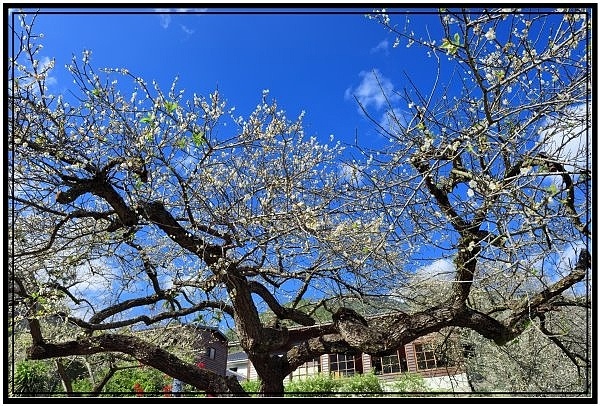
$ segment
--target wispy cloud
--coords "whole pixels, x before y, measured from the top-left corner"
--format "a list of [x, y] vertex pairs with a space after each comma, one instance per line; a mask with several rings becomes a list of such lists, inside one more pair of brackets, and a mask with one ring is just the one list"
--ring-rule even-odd
[[370, 71], [361, 71], [359, 75], [362, 79], [360, 84], [355, 88], [348, 88], [345, 92], [345, 98], [348, 99], [355, 97], [364, 108], [368, 108], [372, 106], [378, 111], [390, 102], [398, 101], [398, 96], [393, 92], [394, 86], [390, 80], [382, 75], [377, 68]]
[[108, 304], [113, 293], [111, 289], [112, 279], [110, 268], [106, 263], [104, 259], [94, 259], [85, 264], [78, 266], [75, 270], [75, 280], [78, 282], [68, 289], [77, 297], [84, 297], [87, 301], [83, 301], [79, 304], [72, 304], [71, 309], [74, 317], [85, 318], [94, 313], [90, 304], [102, 307]]
[[422, 267], [417, 270], [416, 278], [423, 281], [427, 281], [450, 282], [453, 278], [456, 271], [455, 265], [451, 260], [447, 259], [438, 259], [430, 264]]
[[[43, 71], [47, 69], [53, 63], [50, 59], [49, 57], [43, 57], [40, 61], [40, 71]], [[53, 76], [48, 75], [45, 79], [45, 83], [47, 86], [56, 85], [57, 83], [57, 79]]]
[[390, 134], [398, 134], [404, 131], [410, 118], [408, 118], [410, 115], [399, 108], [395, 107], [391, 109], [388, 109], [384, 112], [380, 121], [380, 125], [387, 130]]
[[185, 25], [181, 24], [183, 25], [180, 25], [181, 28], [186, 34], [191, 35], [195, 33], [195, 30], [190, 28]]
[[547, 119], [540, 133], [540, 142], [543, 146], [544, 152], [565, 163], [571, 163], [577, 166], [585, 166], [587, 158], [591, 158], [591, 148], [588, 149], [588, 142], [592, 142], [589, 132], [591, 128], [591, 118], [587, 117], [586, 104], [581, 104], [576, 106], [569, 108], [562, 112], [560, 117]]
[[375, 47], [371, 48], [371, 53], [384, 52], [385, 56], [389, 54], [389, 41], [387, 40], [382, 40], [382, 41], [378, 43]]
[[158, 13], [159, 13], [160, 23], [161, 27], [165, 29], [169, 27], [170, 24], [172, 19], [170, 14], [168, 14], [171, 10], [172, 9], [158, 8], [153, 10]]
[[364, 184], [364, 178], [356, 164], [344, 163], [340, 164], [338, 174], [342, 183], [348, 184], [352, 186], [357, 187]]
[[[592, 139], [590, 131], [592, 127], [591, 117], [588, 117], [587, 109], [585, 104], [580, 104], [563, 110], [559, 117], [553, 117], [549, 118], [543, 123], [542, 128], [539, 132], [539, 142], [543, 151], [551, 157], [562, 163], [567, 172], [577, 173], [582, 169], [592, 169], [587, 167], [592, 162], [591, 147]], [[562, 183], [562, 179], [559, 175], [552, 177], [551, 181], [560, 187]]]
[[[154, 11], [159, 14], [161, 28], [167, 29], [170, 25], [172, 21], [172, 13], [180, 14], [184, 14], [188, 13], [193, 14], [203, 13], [207, 11], [207, 8], [173, 8], [175, 9], [167, 8], [155, 8]], [[183, 31], [190, 35], [194, 33], [194, 31], [183, 25], [180, 25]]]

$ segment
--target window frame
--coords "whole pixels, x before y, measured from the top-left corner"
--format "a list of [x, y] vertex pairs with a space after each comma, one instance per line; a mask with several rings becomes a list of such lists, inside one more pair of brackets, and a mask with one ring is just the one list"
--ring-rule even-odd
[[[415, 343], [414, 348], [415, 358], [417, 370], [428, 370], [440, 368], [439, 362], [438, 358], [436, 354], [435, 348], [432, 343], [423, 342], [419, 343]], [[420, 366], [424, 364], [425, 368]]]
[[[329, 372], [337, 376], [352, 376], [357, 373], [356, 362], [355, 356], [346, 354], [341, 354], [336, 353], [332, 354], [329, 354]], [[335, 364], [336, 369], [332, 368]], [[343, 368], [339, 368], [342, 366], [343, 364]]]
[[306, 362], [301, 365], [295, 370], [291, 373], [291, 379], [298, 378], [303, 378], [313, 376], [318, 374], [322, 372], [321, 357], [316, 357], [311, 360]]

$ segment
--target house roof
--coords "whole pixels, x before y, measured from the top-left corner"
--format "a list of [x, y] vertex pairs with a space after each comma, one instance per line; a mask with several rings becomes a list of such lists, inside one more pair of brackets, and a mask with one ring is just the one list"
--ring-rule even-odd
[[246, 376], [237, 372], [233, 371], [228, 369], [227, 371], [226, 369], [226, 376], [229, 377], [235, 377], [238, 381], [242, 381], [246, 380]]
[[247, 360], [248, 358], [248, 356], [246, 352], [240, 351], [241, 352], [237, 352], [229, 354], [228, 354], [227, 358], [227, 362], [238, 361]]

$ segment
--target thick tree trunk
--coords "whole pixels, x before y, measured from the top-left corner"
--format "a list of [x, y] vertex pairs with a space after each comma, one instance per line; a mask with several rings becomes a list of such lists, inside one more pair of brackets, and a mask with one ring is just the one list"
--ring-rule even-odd
[[287, 374], [286, 364], [284, 361], [284, 356], [279, 356], [268, 353], [256, 353], [249, 355], [249, 357], [253, 364], [261, 381], [260, 391], [262, 396], [271, 397], [282, 397], [284, 394], [284, 384], [283, 382]]
[[262, 396], [269, 397], [283, 397], [284, 393], [284, 387], [283, 380], [276, 377], [271, 378], [273, 379], [269, 378], [261, 381], [260, 391]]

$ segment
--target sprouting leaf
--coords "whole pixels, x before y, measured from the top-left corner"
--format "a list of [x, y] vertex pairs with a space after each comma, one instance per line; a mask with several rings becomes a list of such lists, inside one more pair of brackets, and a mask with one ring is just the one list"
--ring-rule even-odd
[[141, 119], [140, 120], [141, 123], [150, 124], [153, 122], [154, 118], [154, 116], [149, 113], [148, 112], [147, 116], [146, 116]]
[[558, 189], [556, 185], [554, 184], [552, 184], [546, 188], [546, 191], [550, 194], [554, 195], [554, 194], [558, 193]]
[[195, 146], [198, 147], [206, 143], [206, 140], [204, 136], [204, 133], [200, 130], [201, 131], [193, 132], [192, 135], [192, 140]]
[[153, 130], [149, 129], [148, 130], [144, 132], [144, 138], [148, 141], [150, 142], [154, 140]]
[[187, 145], [187, 140], [184, 138], [180, 138], [175, 142], [175, 146], [181, 149], [185, 149], [185, 148]]
[[[458, 50], [458, 46], [447, 38], [443, 38], [442, 45], [440, 45], [441, 48], [446, 50], [448, 54], [452, 55], [456, 54], [457, 50]], [[459, 35], [459, 39], [460, 41], [460, 37]]]
[[92, 95], [96, 97], [99, 97], [101, 95], [102, 91], [101, 89], [97, 88], [96, 88], [92, 90]]
[[460, 45], [460, 35], [459, 33], [455, 33], [454, 35], [454, 39], [453, 43], [456, 45]]
[[172, 114], [177, 109], [178, 105], [176, 102], [165, 101], [165, 108], [168, 114]]

